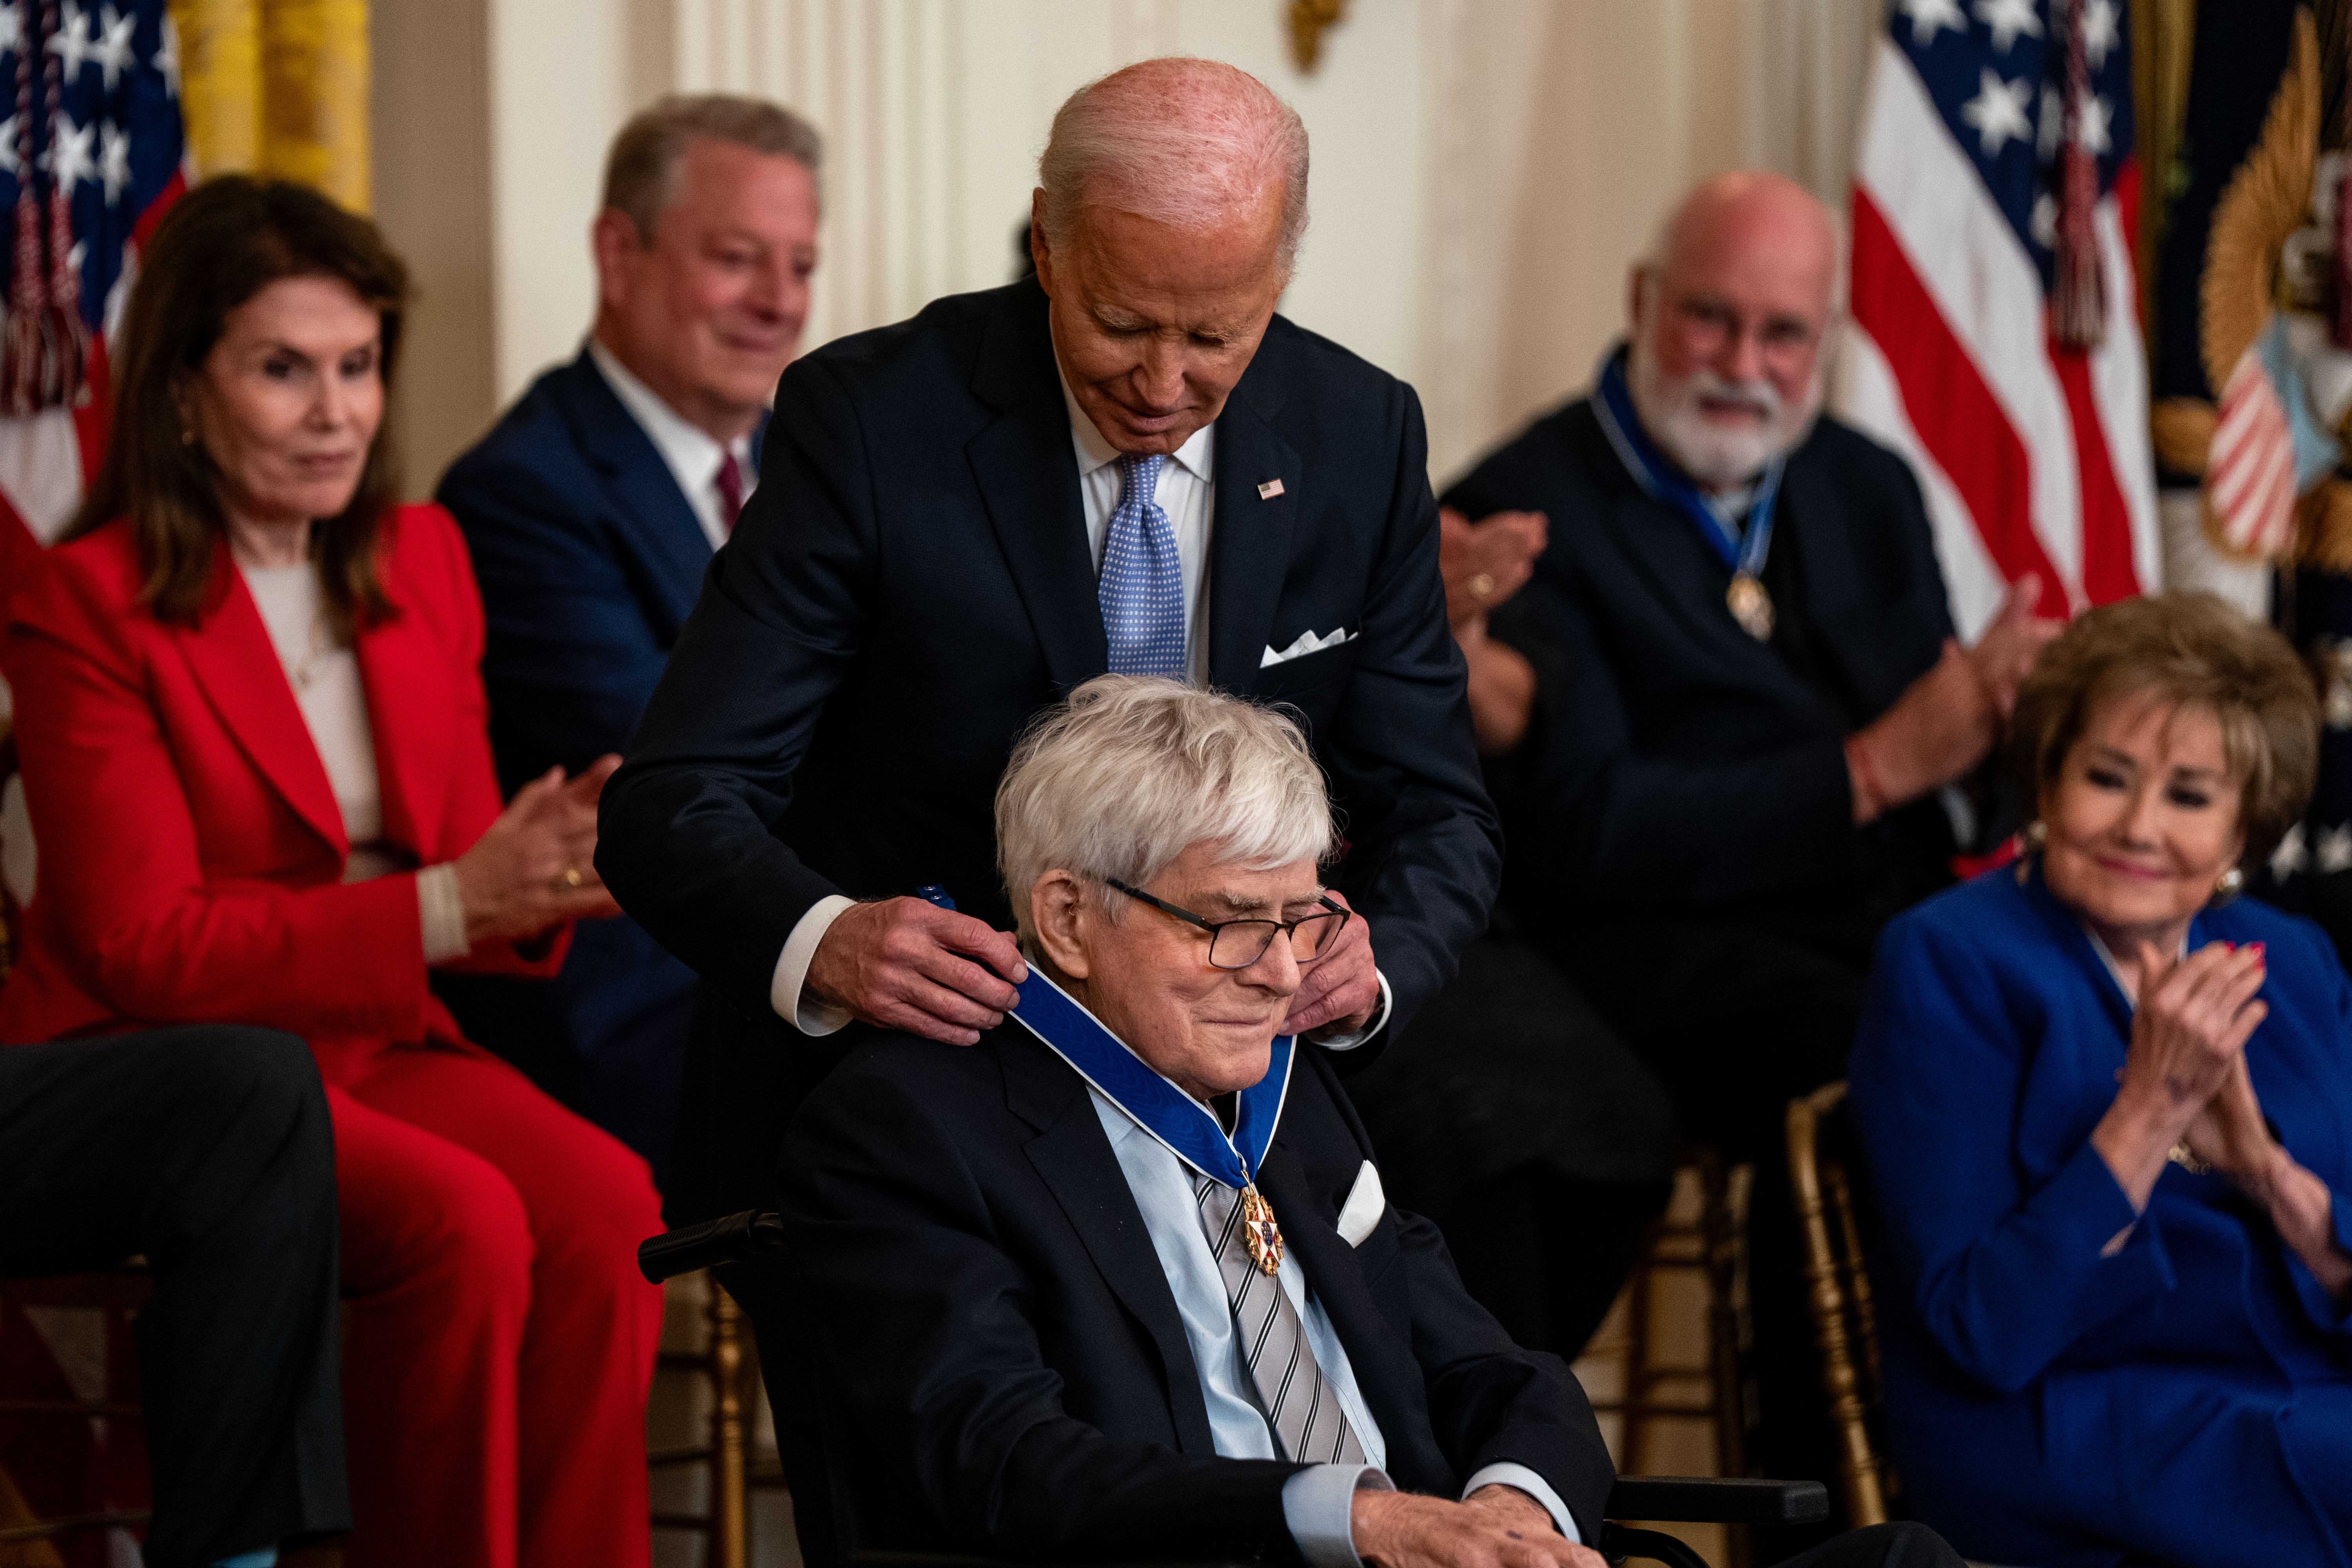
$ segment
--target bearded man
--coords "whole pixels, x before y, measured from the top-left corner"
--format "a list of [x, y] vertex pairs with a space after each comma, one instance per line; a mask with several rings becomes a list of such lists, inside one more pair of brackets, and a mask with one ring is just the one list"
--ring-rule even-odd
[[[1687, 1131], [1759, 1165], [1756, 1214], [1778, 1205], [1779, 1129], [1788, 1099], [1842, 1075], [1875, 931], [1888, 916], [1948, 880], [1956, 830], [1940, 795], [1986, 759], [2021, 679], [2057, 625], [2032, 618], [2035, 584], [2023, 581], [1972, 650], [1957, 644], [1918, 484], [1901, 458], [1819, 412], [1840, 258], [1832, 218], [1804, 189], [1771, 174], [1740, 172], [1703, 184], [1675, 208], [1630, 279], [1631, 339], [1606, 356], [1593, 394], [1538, 420], [1447, 492], [1444, 505], [1474, 521], [1517, 510], [1547, 514], [1549, 544], [1498, 636], [1520, 640], [1540, 678], [1517, 764], [1524, 820], [1508, 824], [1507, 897], [1671, 1089]], [[1794, 1375], [1810, 1387], [1810, 1347], [1795, 1324]], [[1759, 1279], [1759, 1336], [1768, 1331], [1773, 1289]]]

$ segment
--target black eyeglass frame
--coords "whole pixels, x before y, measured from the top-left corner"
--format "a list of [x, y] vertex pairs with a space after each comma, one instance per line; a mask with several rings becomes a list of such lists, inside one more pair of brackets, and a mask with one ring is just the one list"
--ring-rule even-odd
[[[1104, 885], [1211, 933], [1211, 965], [1229, 973], [1249, 968], [1265, 956], [1276, 936], [1293, 938], [1299, 926], [1338, 915], [1338, 923], [1332, 927], [1329, 942], [1319, 946], [1315, 957], [1297, 962], [1303, 970], [1320, 961], [1336, 944], [1352, 911], [1326, 895], [1318, 898], [1322, 910], [1287, 922], [1254, 918], [1213, 922], [1193, 912], [1160, 900], [1117, 879], [1105, 877]], [[1269, 929], [1264, 943], [1247, 962], [1240, 964], [1219, 964], [1213, 957], [1218, 934], [1227, 927], [1262, 925]]]

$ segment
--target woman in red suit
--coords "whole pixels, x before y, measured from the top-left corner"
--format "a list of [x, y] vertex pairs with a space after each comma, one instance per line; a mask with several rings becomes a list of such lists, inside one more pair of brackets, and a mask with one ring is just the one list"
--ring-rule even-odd
[[533, 782], [501, 810], [485, 731], [481, 608], [460, 533], [438, 507], [394, 505], [382, 416], [398, 341], [405, 272], [371, 225], [299, 186], [225, 176], [184, 196], [155, 231], [124, 322], [111, 445], [81, 520], [12, 590], [4, 647], [40, 864], [18, 966], [0, 994], [0, 1041], [30, 1042], [181, 1022], [273, 1025], [306, 1037], [331, 1088], [350, 1330], [343, 1363], [356, 1567], [645, 1564], [649, 1554], [643, 1414], [658, 1334], [660, 1295], [635, 1275], [634, 1244], [660, 1226], [650, 1174], [638, 1158], [464, 1038], [426, 984], [431, 967], [553, 975], [575, 918], [614, 911], [593, 869], [595, 797], [615, 760]]

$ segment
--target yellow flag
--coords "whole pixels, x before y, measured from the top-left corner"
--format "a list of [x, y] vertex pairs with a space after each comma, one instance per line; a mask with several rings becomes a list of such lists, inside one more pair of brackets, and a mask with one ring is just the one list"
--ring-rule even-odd
[[366, 0], [168, 0], [180, 37], [187, 141], [198, 178], [235, 169], [310, 184], [352, 211], [366, 212], [370, 205], [368, 12]]

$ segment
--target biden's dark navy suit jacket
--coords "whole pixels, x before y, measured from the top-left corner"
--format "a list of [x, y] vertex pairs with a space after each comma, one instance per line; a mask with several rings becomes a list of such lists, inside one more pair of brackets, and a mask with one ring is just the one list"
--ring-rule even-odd
[[[892, 1033], [871, 1037], [805, 1102], [787, 1141], [782, 1189], [791, 1264], [820, 1365], [839, 1399], [849, 1483], [875, 1546], [950, 1548], [1013, 1555], [1177, 1556], [1255, 1546], [1295, 1560], [1280, 1497], [1294, 1463], [1220, 1458], [1176, 1301], [1125, 1175], [1081, 1079], [1017, 1024], [1009, 1022], [966, 1049]], [[1301, 1056], [1258, 1180], [1331, 1323], [1387, 1446], [1386, 1468], [1399, 1489], [1451, 1497], [1485, 1465], [1513, 1460], [1540, 1474], [1570, 1509], [1584, 1541], [1596, 1541], [1614, 1471], [1583, 1394], [1557, 1356], [1520, 1349], [1465, 1290], [1433, 1225], [1391, 1206], [1353, 1248], [1338, 1232], [1339, 1213], [1373, 1152], [1323, 1052]]]
[[[709, 542], [660, 454], [586, 353], [541, 375], [483, 439], [451, 466], [436, 494], [463, 528], [485, 599], [488, 637], [483, 666], [499, 783], [507, 795], [555, 764], [572, 770], [625, 747], [695, 600], [712, 553]], [[438, 984], [468, 1036], [513, 1059], [562, 1102], [621, 1136], [662, 1172], [674, 1126], [695, 977], [629, 919], [578, 922], [572, 958], [552, 985], [465, 976]]]
[[[1032, 282], [939, 300], [908, 322], [839, 341], [800, 359], [783, 376], [755, 496], [712, 567], [623, 769], [604, 793], [598, 866], [626, 909], [705, 978], [668, 1209], [674, 1221], [772, 1202], [776, 1150], [788, 1110], [855, 1039], [803, 1037], [772, 1013], [769, 988], [782, 947], [802, 916], [825, 896], [885, 897], [942, 882], [962, 910], [1009, 925], [993, 864], [992, 795], [1013, 741], [1037, 711], [1108, 665], [1068, 416], [1048, 337], [1045, 295]], [[1484, 928], [1499, 872], [1498, 832], [1479, 776], [1464, 698], [1465, 668], [1444, 618], [1422, 417], [1410, 387], [1277, 316], [1215, 426], [1214, 513], [1207, 567], [1209, 671], [1218, 689], [1295, 705], [1330, 779], [1350, 847], [1331, 878], [1366, 916], [1402, 1021], [1451, 974], [1457, 948]], [[1342, 630], [1346, 642], [1263, 668], [1265, 650]]]

